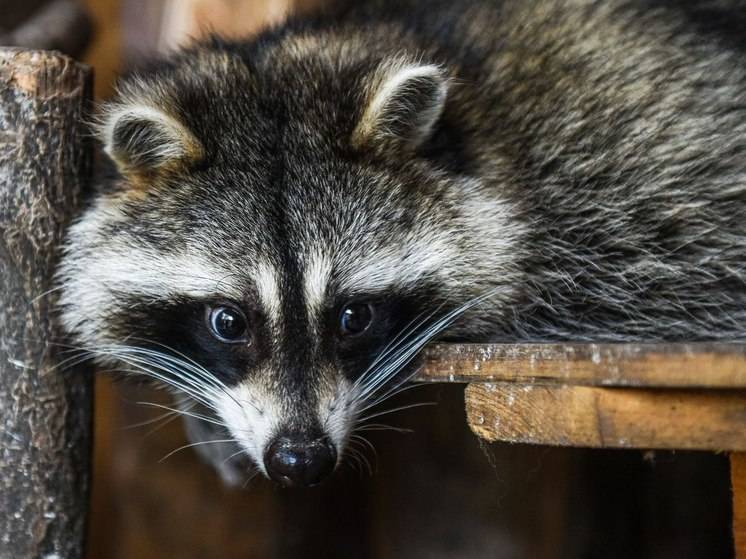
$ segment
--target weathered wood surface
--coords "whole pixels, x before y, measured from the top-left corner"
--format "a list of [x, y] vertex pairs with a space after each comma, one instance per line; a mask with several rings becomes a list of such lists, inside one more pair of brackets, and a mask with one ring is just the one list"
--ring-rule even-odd
[[718, 388], [746, 388], [746, 344], [722, 344], [695, 343], [691, 344], [436, 344], [425, 349], [423, 367], [416, 380], [424, 382], [508, 382], [598, 386]]
[[746, 453], [740, 452], [730, 453], [731, 480], [733, 495], [733, 531], [736, 559], [746, 559]]
[[89, 176], [90, 158], [83, 121], [90, 92], [90, 70], [59, 54], [0, 48], [0, 558], [73, 558], [82, 556], [88, 498], [91, 406], [91, 376], [57, 369], [61, 354], [49, 342], [59, 337], [53, 310], [52, 276], [64, 230], [78, 204], [80, 193]]
[[578, 386], [523, 385], [512, 383], [473, 383], [466, 388], [466, 407], [468, 423], [476, 434], [485, 440], [582, 447], [669, 449], [746, 450], [746, 391], [605, 388]]

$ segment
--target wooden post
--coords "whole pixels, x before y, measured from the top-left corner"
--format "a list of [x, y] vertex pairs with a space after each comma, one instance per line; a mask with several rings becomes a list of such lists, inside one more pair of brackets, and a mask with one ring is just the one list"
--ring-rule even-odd
[[742, 452], [734, 452], [730, 454], [731, 478], [733, 497], [733, 531], [736, 559], [746, 559], [746, 453]]
[[78, 204], [81, 191], [89, 177], [90, 151], [87, 146], [84, 119], [90, 94], [90, 70], [63, 55], [49, 52], [0, 49], [0, 558], [78, 558], [83, 554], [88, 497], [91, 430], [91, 375], [57, 368], [62, 354], [52, 340], [59, 340], [59, 330], [54, 320], [52, 278], [64, 231]]

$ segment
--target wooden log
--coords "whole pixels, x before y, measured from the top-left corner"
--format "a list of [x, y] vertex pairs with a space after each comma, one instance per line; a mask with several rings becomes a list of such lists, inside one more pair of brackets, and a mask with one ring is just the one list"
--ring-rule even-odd
[[82, 556], [88, 499], [92, 378], [81, 371], [62, 371], [56, 368], [62, 353], [50, 342], [60, 335], [54, 320], [52, 278], [64, 230], [78, 205], [81, 191], [89, 177], [90, 151], [87, 146], [84, 118], [90, 93], [90, 70], [57, 53], [0, 49], [0, 246], [0, 454], [0, 557], [19, 559], [42, 557], [73, 558]]
[[733, 496], [733, 533], [736, 559], [746, 559], [746, 453], [740, 452], [730, 453], [731, 480]]
[[487, 384], [474, 383], [466, 388], [466, 407], [468, 423], [478, 436], [486, 440], [583, 447], [714, 450], [746, 450], [746, 391], [734, 391], [616, 388], [612, 389], [580, 386], [549, 386], [506, 383]]
[[746, 344], [693, 343], [689, 344], [590, 344], [435, 344], [425, 350], [423, 367], [416, 380], [423, 382], [508, 382], [598, 386], [708, 388], [746, 388]]

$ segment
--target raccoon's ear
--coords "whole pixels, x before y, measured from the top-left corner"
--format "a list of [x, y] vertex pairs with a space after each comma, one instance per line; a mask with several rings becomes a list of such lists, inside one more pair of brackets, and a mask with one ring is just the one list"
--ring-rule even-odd
[[415, 149], [428, 139], [443, 110], [447, 95], [448, 81], [442, 69], [434, 64], [396, 64], [379, 71], [367, 100], [365, 108], [361, 111], [362, 115], [353, 133], [352, 140], [353, 147], [357, 149], [388, 147]]
[[190, 166], [203, 158], [203, 147], [191, 131], [177, 119], [160, 109], [147, 105], [131, 104], [113, 105], [105, 110], [99, 126], [99, 134], [106, 152], [124, 175], [139, 175], [150, 176]]

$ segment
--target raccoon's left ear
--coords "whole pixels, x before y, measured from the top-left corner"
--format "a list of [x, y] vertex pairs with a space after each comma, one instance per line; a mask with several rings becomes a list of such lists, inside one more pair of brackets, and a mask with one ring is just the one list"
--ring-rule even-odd
[[190, 166], [202, 158], [203, 149], [201, 144], [190, 130], [179, 120], [162, 109], [147, 105], [132, 103], [125, 103], [110, 106], [104, 111], [99, 127], [99, 134], [106, 152], [116, 164], [120, 172], [126, 176], [151, 176]]
[[400, 63], [382, 67], [375, 78], [360, 119], [353, 133], [352, 144], [355, 149], [377, 148], [416, 149], [429, 138], [443, 110], [446, 101], [448, 81], [442, 69], [434, 64]]

